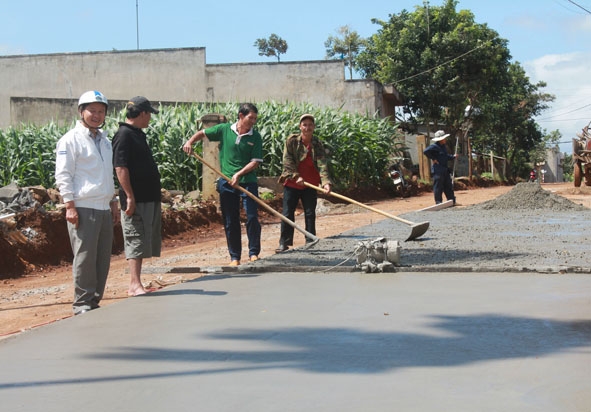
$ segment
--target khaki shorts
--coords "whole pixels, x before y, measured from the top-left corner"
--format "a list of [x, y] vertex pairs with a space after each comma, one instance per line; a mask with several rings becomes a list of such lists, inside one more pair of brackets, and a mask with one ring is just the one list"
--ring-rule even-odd
[[161, 250], [161, 202], [141, 202], [136, 204], [136, 210], [132, 216], [127, 216], [123, 210], [121, 213], [121, 221], [124, 240], [124, 250], [127, 259], [159, 257]]

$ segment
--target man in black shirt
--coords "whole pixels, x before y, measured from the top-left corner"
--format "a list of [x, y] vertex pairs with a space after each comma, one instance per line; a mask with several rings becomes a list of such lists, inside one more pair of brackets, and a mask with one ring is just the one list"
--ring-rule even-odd
[[141, 282], [141, 270], [143, 258], [160, 257], [161, 247], [161, 190], [160, 175], [145, 134], [142, 129], [148, 127], [152, 114], [159, 113], [144, 96], [136, 96], [127, 103], [126, 110], [126, 121], [120, 123], [119, 128], [113, 139], [113, 163], [120, 186], [119, 193], [121, 209], [121, 220], [124, 238], [124, 248], [130, 271], [130, 283], [127, 296], [135, 296], [147, 293]]

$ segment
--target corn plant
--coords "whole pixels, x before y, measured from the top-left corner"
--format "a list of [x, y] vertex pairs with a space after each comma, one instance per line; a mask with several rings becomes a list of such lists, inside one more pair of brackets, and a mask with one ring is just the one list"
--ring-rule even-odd
[[[259, 113], [256, 127], [263, 139], [263, 164], [258, 171], [259, 176], [278, 176], [282, 170], [282, 158], [285, 139], [292, 133], [299, 133], [299, 117], [304, 113], [311, 113], [316, 119], [316, 134], [324, 143], [328, 151], [330, 170], [337, 189], [362, 186], [378, 186], [385, 174], [391, 155], [403, 149], [403, 143], [397, 134], [395, 125], [388, 120], [344, 112], [337, 109], [319, 108], [309, 104], [281, 103], [270, 101], [257, 104]], [[200, 186], [203, 165], [195, 159], [186, 155], [181, 148], [185, 141], [202, 126], [200, 120], [205, 114], [216, 113], [225, 115], [229, 122], [236, 122], [239, 104], [235, 102], [208, 104], [201, 103], [161, 106], [159, 114], [153, 116], [150, 125], [145, 131], [162, 178], [162, 186], [171, 190], [192, 191]], [[0, 186], [14, 182], [22, 186], [42, 185], [46, 187], [54, 187], [55, 147], [58, 139], [75, 125], [60, 127], [52, 122], [42, 126], [25, 125], [0, 131]], [[124, 121], [125, 114], [123, 110], [117, 113], [110, 113], [107, 119], [105, 129], [111, 139], [117, 130], [119, 121]], [[196, 153], [201, 154], [201, 144], [194, 146]]]
[[[154, 157], [162, 177], [162, 186], [166, 188], [176, 188], [188, 190], [198, 187], [202, 168], [201, 164], [182, 151], [182, 146], [191, 135], [197, 130], [199, 119], [202, 114], [197, 110], [198, 106], [174, 106], [162, 110], [158, 115], [154, 116], [147, 133], [150, 145], [153, 149]], [[201, 145], [196, 145], [193, 150], [200, 155]]]
[[68, 128], [58, 126], [54, 121], [42, 126], [28, 125], [22, 125], [18, 128], [11, 127], [0, 132], [0, 182], [4, 185], [14, 182], [21, 186], [30, 186], [39, 185], [50, 187], [54, 184], [55, 156], [55, 146], [59, 138], [67, 132]]

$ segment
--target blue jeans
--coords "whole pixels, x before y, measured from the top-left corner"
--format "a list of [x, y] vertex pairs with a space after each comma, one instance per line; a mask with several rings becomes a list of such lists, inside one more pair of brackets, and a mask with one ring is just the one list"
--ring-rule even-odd
[[[217, 190], [220, 196], [220, 204], [229, 253], [232, 260], [241, 260], [242, 247], [241, 236], [241, 232], [240, 209], [242, 204], [245, 210], [247, 219], [246, 224], [246, 231], [248, 239], [249, 256], [260, 255], [261, 245], [261, 227], [258, 217], [258, 203], [239, 190], [234, 188], [224, 179], [219, 179], [217, 183]], [[258, 197], [258, 183], [247, 183], [240, 186]]]
[[[306, 188], [301, 190], [285, 186], [283, 193], [283, 215], [293, 222], [295, 218], [295, 211], [299, 200], [301, 199], [305, 220], [305, 230], [314, 235], [316, 234], [315, 223], [315, 213], [317, 202], [317, 190], [310, 188]], [[280, 245], [287, 246], [293, 246], [294, 228], [282, 220], [281, 227]], [[306, 237], [306, 243], [313, 241]]]

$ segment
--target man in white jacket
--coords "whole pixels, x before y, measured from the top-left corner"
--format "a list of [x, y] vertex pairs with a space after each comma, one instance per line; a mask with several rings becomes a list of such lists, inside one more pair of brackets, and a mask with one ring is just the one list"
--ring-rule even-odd
[[119, 215], [114, 186], [111, 143], [102, 129], [108, 107], [108, 102], [104, 95], [97, 91], [88, 91], [80, 96], [78, 108], [80, 117], [75, 127], [66, 133], [58, 142], [56, 148], [56, 165], [55, 174], [56, 184], [66, 206], [66, 217], [69, 235], [74, 257], [73, 262], [73, 274], [75, 290], [73, 313], [77, 315], [98, 308], [105, 289], [110, 263], [113, 240], [113, 225], [118, 222]]

